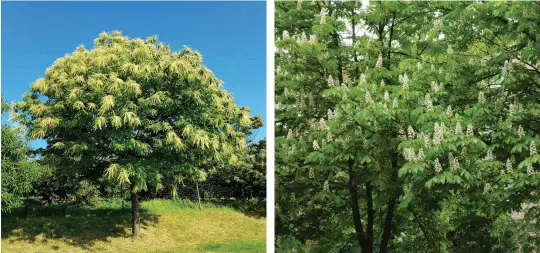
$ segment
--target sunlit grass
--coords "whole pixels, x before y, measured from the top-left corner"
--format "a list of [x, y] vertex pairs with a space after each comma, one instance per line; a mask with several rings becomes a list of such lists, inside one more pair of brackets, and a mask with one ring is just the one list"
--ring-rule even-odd
[[130, 235], [130, 208], [127, 202], [123, 215], [120, 202], [105, 202], [96, 207], [85, 207], [61, 206], [39, 207], [32, 211], [27, 219], [22, 219], [21, 213], [16, 213], [2, 216], [2, 252], [111, 252], [241, 252], [265, 252], [265, 218], [249, 216], [232, 208], [215, 206], [210, 204], [203, 204], [200, 211], [197, 204], [189, 201], [153, 200], [142, 203], [142, 237], [134, 241]]

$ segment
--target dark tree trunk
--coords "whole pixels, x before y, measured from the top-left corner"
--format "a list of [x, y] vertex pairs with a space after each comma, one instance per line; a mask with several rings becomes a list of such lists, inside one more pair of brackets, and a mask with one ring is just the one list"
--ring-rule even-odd
[[131, 188], [131, 195], [132, 215], [132, 233], [133, 237], [139, 237], [140, 235], [140, 214], [138, 198], [138, 193], [134, 191], [134, 184], [132, 181]]
[[366, 235], [363, 230], [362, 222], [359, 208], [358, 195], [358, 187], [353, 174], [354, 162], [351, 158], [348, 162], [349, 170], [349, 189], [350, 193], [352, 210], [353, 214], [353, 222], [355, 227], [356, 233], [356, 238], [362, 250], [362, 253], [373, 253], [373, 245], [368, 242]]
[[396, 198], [392, 197], [389, 201], [388, 206], [385, 223], [380, 248], [380, 253], [385, 253], [389, 252], [387, 250], [391, 234], [392, 224], [396, 202]]
[[[395, 211], [396, 202], [398, 197], [401, 194], [395, 190], [392, 192], [393, 196], [388, 200], [387, 212], [385, 220], [380, 248], [379, 253], [388, 253], [388, 246], [391, 235], [392, 229], [392, 223]], [[392, 170], [391, 181], [395, 183], [397, 181], [398, 173], [398, 169], [397, 154], [392, 160]]]
[[367, 233], [367, 239], [368, 243], [372, 246], [369, 247], [373, 248], [374, 236], [374, 220], [375, 212], [373, 208], [373, 195], [372, 190], [373, 192], [373, 186], [369, 182], [365, 184], [366, 188], [366, 197], [368, 218], [366, 231]]

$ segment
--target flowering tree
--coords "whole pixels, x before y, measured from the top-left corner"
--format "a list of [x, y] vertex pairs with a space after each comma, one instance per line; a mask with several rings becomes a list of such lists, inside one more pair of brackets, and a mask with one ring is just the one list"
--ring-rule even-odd
[[[349, 252], [358, 247], [364, 252], [417, 252], [421, 251], [488, 252], [534, 247], [534, 240], [515, 240], [518, 233], [512, 228], [532, 225], [509, 219], [512, 210], [521, 210], [521, 204], [539, 202], [535, 190], [540, 184], [537, 165], [540, 161], [535, 146], [538, 141], [538, 88], [539, 79], [534, 45], [536, 24], [528, 19], [539, 17], [531, 11], [525, 20], [519, 16], [520, 12], [539, 5], [480, 3], [378, 2], [364, 7], [358, 2], [280, 2], [276, 4], [276, 33], [278, 49], [276, 55], [276, 172], [278, 248], [314, 249], [322, 251]], [[494, 16], [499, 19], [500, 25], [479, 20]], [[532, 83], [536, 88], [523, 87], [523, 82]], [[516, 37], [516, 27], [526, 32]], [[479, 230], [469, 231], [474, 221]]]
[[220, 87], [222, 83], [202, 63], [202, 55], [186, 47], [180, 52], [171, 52], [170, 47], [158, 42], [156, 36], [145, 39], [129, 39], [118, 32], [109, 34], [103, 33], [95, 41], [95, 46], [91, 51], [79, 46], [72, 54], [59, 59], [46, 71], [46, 75], [31, 85], [31, 92], [24, 95], [23, 101], [14, 106], [19, 115], [14, 117], [28, 128], [30, 138], [42, 138], [47, 140], [47, 147], [43, 154], [55, 165], [69, 168], [72, 172], [83, 173], [87, 170], [97, 170], [111, 180], [131, 185], [133, 235], [138, 237], [140, 230], [138, 192], [147, 188], [148, 183], [162, 189], [162, 179], [172, 179], [178, 181], [184, 178], [203, 179], [206, 171], [237, 163], [236, 151], [245, 148], [246, 135], [251, 131], [251, 119], [249, 115], [249, 108], [236, 106], [231, 95]]

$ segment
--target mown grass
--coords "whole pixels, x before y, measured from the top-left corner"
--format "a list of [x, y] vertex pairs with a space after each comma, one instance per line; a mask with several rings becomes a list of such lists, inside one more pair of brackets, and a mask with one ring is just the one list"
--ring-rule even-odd
[[9, 214], [2, 214], [2, 252], [25, 252], [29, 253], [46, 252], [153, 252], [157, 253], [174, 252], [243, 252], [248, 253], [265, 252], [265, 218], [248, 215], [233, 208], [205, 203], [199, 211], [198, 204], [188, 201], [158, 200], [144, 201], [141, 206], [142, 226], [142, 234], [140, 239], [131, 239], [130, 206], [127, 202], [123, 212], [120, 201], [105, 201], [95, 207], [85, 206], [81, 207], [69, 205], [34, 206], [27, 211], [28, 217], [24, 220], [24, 208]]

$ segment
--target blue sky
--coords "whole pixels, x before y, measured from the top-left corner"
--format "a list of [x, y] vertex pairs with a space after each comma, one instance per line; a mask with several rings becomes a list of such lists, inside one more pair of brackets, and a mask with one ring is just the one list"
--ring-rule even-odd
[[[2, 2], [1, 53], [2, 68], [1, 83], [2, 93], [7, 101], [18, 101], [29, 88], [30, 83], [43, 76], [45, 71], [56, 59], [74, 51], [80, 43], [91, 49], [94, 40], [102, 31], [120, 30], [125, 36], [146, 38], [151, 35], [157, 35], [160, 41], [171, 45], [173, 50], [180, 50], [184, 44], [202, 53], [204, 64], [210, 68], [218, 78], [224, 81], [224, 88], [233, 94], [238, 105], [251, 107], [252, 115], [259, 114], [266, 120], [266, 19], [265, 2], [258, 2]], [[261, 128], [255, 138], [262, 139], [266, 134], [266, 128]], [[31, 144], [35, 147], [44, 145], [44, 141], [35, 141]]]

